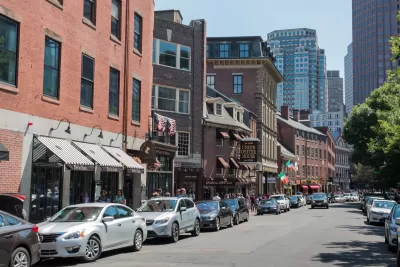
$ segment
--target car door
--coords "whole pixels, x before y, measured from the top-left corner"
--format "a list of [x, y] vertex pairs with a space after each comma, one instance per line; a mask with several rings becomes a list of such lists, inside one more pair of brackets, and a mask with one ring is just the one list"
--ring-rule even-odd
[[13, 226], [8, 225], [8, 224], [2, 215], [0, 213], [0, 267], [8, 267], [8, 266], [10, 259], [11, 254], [14, 246], [15, 238]]
[[228, 223], [228, 218], [231, 219], [228, 216], [229, 211], [228, 210], [228, 205], [222, 201], [220, 201], [219, 206], [220, 204], [221, 218], [221, 224], [225, 224], [224, 225]]
[[397, 206], [394, 206], [391, 211], [390, 214], [389, 214], [387, 219], [385, 219], [385, 234], [386, 236], [389, 232], [390, 230], [391, 220], [392, 222], [393, 213], [396, 207]]
[[241, 199], [238, 199], [238, 211], [237, 211], [239, 215], [239, 221], [245, 220], [243, 219], [246, 218], [246, 214], [245, 207], [243, 199], [239, 198]]
[[188, 210], [184, 211], [181, 211], [182, 206], [183, 207], [186, 207], [185, 199], [180, 199], [178, 204], [178, 208], [177, 213], [178, 213], [178, 217], [180, 220], [180, 229], [182, 230], [186, 230], [189, 226], [190, 219], [189, 218], [189, 214]]
[[121, 229], [123, 233], [123, 236], [121, 242], [125, 245], [133, 244], [134, 234], [136, 230], [136, 222], [133, 215], [134, 215], [133, 210], [132, 210], [127, 207], [120, 205], [116, 205], [116, 206], [118, 213], [119, 218], [118, 220], [121, 225]]
[[105, 227], [106, 234], [105, 235], [106, 239], [104, 243], [102, 244], [104, 249], [109, 249], [118, 246], [118, 245], [121, 241], [122, 237], [120, 236], [124, 235], [123, 231], [122, 230], [122, 224], [119, 222], [118, 217], [118, 212], [115, 206], [108, 206], [104, 212], [103, 214], [103, 218], [108, 217], [113, 217], [114, 219], [113, 221], [109, 222], [103, 222], [103, 223]]
[[188, 217], [189, 215], [188, 227], [194, 226], [194, 222], [196, 218], [196, 210], [194, 203], [189, 199], [184, 199], [187, 209]]

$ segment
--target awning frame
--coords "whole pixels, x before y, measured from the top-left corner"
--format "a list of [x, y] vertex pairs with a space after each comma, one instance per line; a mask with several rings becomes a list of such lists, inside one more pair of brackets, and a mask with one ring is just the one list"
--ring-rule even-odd
[[[143, 174], [144, 172], [144, 167], [142, 166], [138, 163], [131, 157], [122, 150], [118, 148], [109, 146], [102, 146], [101, 148], [112, 157], [124, 166], [124, 167], [128, 173], [139, 173]], [[128, 164], [133, 164], [129, 166], [128, 165]]]
[[237, 141], [241, 141], [242, 139], [239, 134], [234, 131], [231, 130], [230, 132], [230, 136], [231, 140]]
[[215, 136], [219, 139], [228, 139], [230, 138], [229, 134], [224, 131], [220, 130], [221, 129], [216, 129], [216, 135], [218, 136]]
[[232, 162], [233, 167], [236, 169], [240, 169], [240, 166], [239, 165], [234, 158], [230, 157], [229, 160], [229, 165], [231, 166], [230, 162], [231, 164]]
[[217, 156], [217, 161], [216, 165], [217, 164], [216, 166], [219, 168], [228, 169], [230, 168], [229, 164], [225, 161], [223, 157], [219, 156]]

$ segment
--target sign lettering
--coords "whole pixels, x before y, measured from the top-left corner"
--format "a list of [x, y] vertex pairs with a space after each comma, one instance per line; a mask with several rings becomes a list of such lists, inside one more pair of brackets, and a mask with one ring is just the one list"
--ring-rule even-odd
[[240, 162], [257, 162], [257, 152], [258, 142], [256, 141], [241, 141], [240, 144]]

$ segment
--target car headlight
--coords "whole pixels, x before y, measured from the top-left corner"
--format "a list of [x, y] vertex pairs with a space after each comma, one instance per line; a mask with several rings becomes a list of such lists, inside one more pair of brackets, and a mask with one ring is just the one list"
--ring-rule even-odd
[[168, 218], [165, 218], [158, 220], [155, 221], [154, 224], [164, 224], [169, 222], [170, 218], [171, 217], [166, 217]]
[[84, 237], [84, 231], [78, 231], [70, 233], [68, 235], [64, 237], [65, 240], [76, 239]]

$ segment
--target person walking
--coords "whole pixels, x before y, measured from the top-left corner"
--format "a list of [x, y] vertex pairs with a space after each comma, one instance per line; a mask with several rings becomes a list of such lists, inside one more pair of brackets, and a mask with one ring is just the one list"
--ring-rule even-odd
[[98, 199], [97, 198], [97, 202], [109, 203], [110, 201], [110, 199], [108, 198], [106, 190], [102, 190], [100, 195]]
[[121, 189], [118, 189], [117, 194], [115, 197], [114, 202], [115, 203], [126, 205], [126, 199]]
[[222, 199], [220, 198], [218, 193], [216, 193], [216, 194], [213, 198], [213, 200], [218, 200], [218, 201]]

